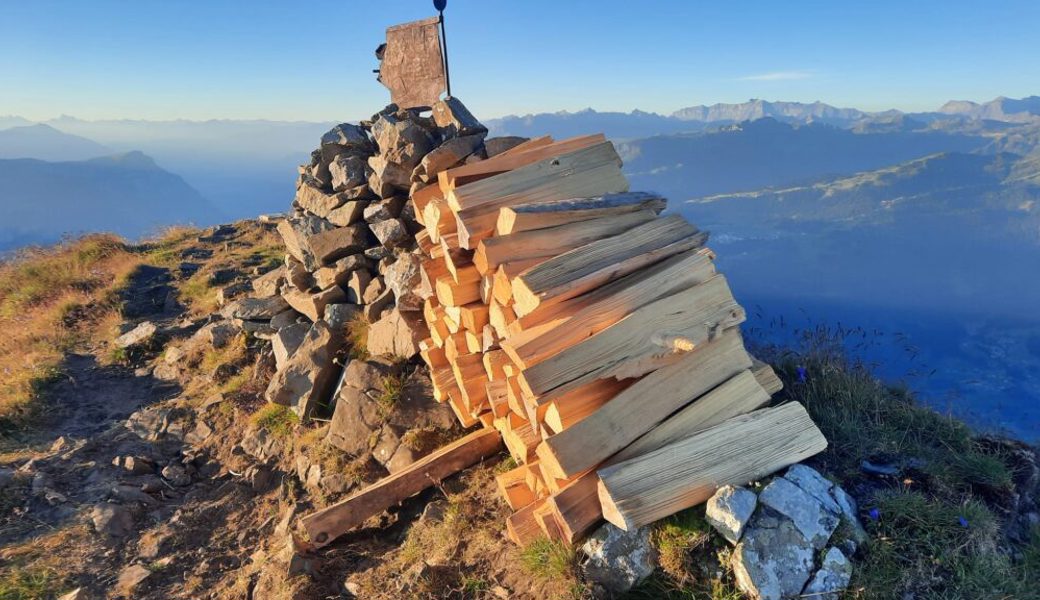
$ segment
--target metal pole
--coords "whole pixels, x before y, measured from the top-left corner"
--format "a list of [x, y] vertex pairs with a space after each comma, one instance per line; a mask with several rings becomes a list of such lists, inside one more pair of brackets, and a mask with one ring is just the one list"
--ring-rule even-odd
[[451, 97], [450, 75], [448, 61], [448, 50], [447, 46], [445, 24], [443, 11], [446, 6], [446, 0], [440, 1], [434, 0], [434, 5], [439, 13], [439, 20], [442, 48], [442, 63], [445, 75], [447, 96]]

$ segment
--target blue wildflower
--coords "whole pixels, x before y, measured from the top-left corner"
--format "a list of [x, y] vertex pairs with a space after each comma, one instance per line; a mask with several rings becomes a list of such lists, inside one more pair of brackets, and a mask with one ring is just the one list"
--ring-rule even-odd
[[879, 508], [872, 508], [868, 514], [869, 518], [873, 521], [879, 521], [881, 514]]
[[798, 383], [805, 383], [807, 378], [807, 369], [802, 366], [798, 366], [797, 371]]
[[958, 521], [961, 527], [966, 528], [970, 527], [969, 526], [969, 522], [966, 518], [962, 516], [958, 516]]

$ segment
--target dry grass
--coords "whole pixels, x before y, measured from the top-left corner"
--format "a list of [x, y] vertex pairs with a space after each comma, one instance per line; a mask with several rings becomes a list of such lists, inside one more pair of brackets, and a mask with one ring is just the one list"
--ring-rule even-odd
[[60, 376], [62, 358], [66, 352], [95, 338], [118, 318], [119, 304], [117, 291], [125, 284], [128, 277], [143, 260], [117, 236], [98, 234], [63, 243], [51, 248], [34, 248], [26, 250], [9, 262], [0, 265], [0, 328], [6, 333], [0, 340], [0, 433], [22, 429], [40, 414], [42, 397], [48, 384]]

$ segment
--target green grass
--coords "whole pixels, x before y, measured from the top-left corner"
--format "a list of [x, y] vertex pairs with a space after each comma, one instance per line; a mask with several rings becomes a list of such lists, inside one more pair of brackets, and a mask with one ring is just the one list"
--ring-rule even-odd
[[261, 408], [251, 416], [252, 423], [267, 430], [278, 437], [287, 437], [292, 433], [299, 422], [299, 418], [289, 407], [276, 404], [267, 404]]
[[663, 571], [674, 579], [683, 582], [693, 578], [690, 563], [693, 557], [693, 551], [708, 546], [711, 540], [711, 529], [704, 516], [704, 510], [703, 506], [685, 510], [659, 522], [655, 525], [653, 538], [658, 554], [658, 564]]
[[347, 334], [347, 339], [350, 347], [349, 352], [350, 358], [357, 360], [365, 360], [369, 358], [369, 354], [367, 348], [368, 330], [370, 325], [368, 321], [362, 313], [358, 313], [346, 324]]
[[576, 563], [576, 555], [575, 550], [565, 543], [550, 540], [546, 538], [539, 538], [531, 543], [520, 552], [520, 564], [527, 573], [542, 580], [562, 580], [573, 576]]
[[58, 591], [62, 589], [63, 580], [56, 570], [50, 568], [34, 567], [17, 567], [0, 575], [0, 600], [52, 600], [58, 596]]
[[399, 374], [389, 375], [381, 377], [381, 384], [382, 390], [377, 399], [382, 414], [384, 418], [390, 415], [396, 405], [400, 401], [407, 380], [406, 376]]

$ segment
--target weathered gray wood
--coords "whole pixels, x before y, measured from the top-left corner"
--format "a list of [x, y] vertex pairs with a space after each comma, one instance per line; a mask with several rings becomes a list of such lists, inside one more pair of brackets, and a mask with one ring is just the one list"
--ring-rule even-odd
[[827, 449], [827, 441], [800, 403], [792, 403], [735, 417], [709, 429], [666, 445], [652, 452], [597, 470], [600, 480], [598, 493], [604, 518], [622, 529], [631, 530], [704, 502], [722, 486], [747, 484]]
[[643, 210], [651, 210], [659, 214], [666, 206], [666, 199], [656, 194], [645, 192], [627, 192], [588, 198], [575, 198], [557, 201], [540, 203], [523, 203], [501, 208], [496, 226], [496, 234], [501, 235], [515, 234], [519, 232]]

